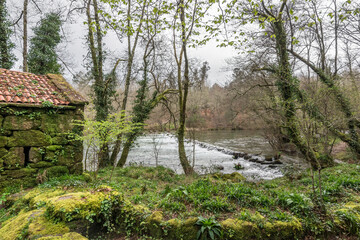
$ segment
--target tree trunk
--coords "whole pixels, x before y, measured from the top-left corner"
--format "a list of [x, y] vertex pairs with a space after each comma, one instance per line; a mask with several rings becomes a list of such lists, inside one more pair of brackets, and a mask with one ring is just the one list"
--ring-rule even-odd
[[[186, 106], [188, 93], [189, 83], [189, 66], [187, 53], [187, 49], [185, 19], [185, 15], [184, 0], [181, 0], [179, 4], [180, 8], [180, 16], [182, 32], [181, 36], [182, 42], [182, 52], [183, 50], [185, 64], [184, 69], [184, 83], [181, 82], [181, 77], [179, 82], [178, 80], [179, 90], [179, 128], [177, 133], [178, 143], [178, 150], [180, 162], [184, 171], [185, 175], [190, 175], [195, 173], [187, 158], [184, 143], [185, 134], [186, 112]], [[181, 76], [181, 65], [178, 68], [178, 76]], [[183, 87], [180, 86], [183, 84]]]
[[[107, 119], [109, 106], [106, 97], [106, 91], [104, 86], [103, 71], [102, 64], [103, 66], [102, 36], [100, 22], [98, 14], [98, 9], [97, 0], [92, 0], [93, 4], [94, 14], [94, 18], [96, 26], [95, 30], [96, 34], [96, 44], [93, 31], [94, 31], [90, 25], [92, 21], [91, 12], [91, 0], [89, 0], [87, 4], [88, 33], [89, 42], [89, 46], [93, 65], [92, 70], [95, 81], [94, 87], [95, 97], [96, 121], [103, 121]], [[109, 149], [107, 144], [103, 144], [105, 145], [100, 146], [99, 157], [99, 166], [104, 167], [109, 166]]]
[[[131, 46], [131, 36], [129, 32], [128, 35], [128, 58], [127, 71], [125, 83], [125, 86], [123, 102], [121, 108], [122, 112], [126, 110], [128, 97], [132, 74], [132, 69], [134, 58], [135, 53], [137, 46], [138, 41], [140, 32], [140, 30], [138, 30], [136, 33], [133, 46]], [[122, 134], [118, 135], [116, 140], [114, 146], [110, 159], [111, 163], [115, 164], [118, 155], [120, 151], [122, 139]], [[128, 14], [127, 21], [127, 26], [130, 30], [131, 23], [130, 21], [131, 19], [131, 1], [128, 2], [127, 16]], [[142, 13], [141, 13], [139, 29], [141, 28], [146, 6], [148, 0], [144, 0], [142, 8]], [[126, 163], [126, 158], [125, 161]]]
[[[286, 33], [283, 25], [282, 14], [280, 10], [279, 15], [273, 24], [274, 29], [276, 37], [276, 46], [279, 62], [278, 79], [277, 83], [284, 105], [284, 110], [286, 122], [286, 133], [289, 138], [296, 146], [302, 154], [308, 158], [307, 160], [309, 161], [313, 168], [318, 169], [318, 160], [314, 152], [311, 148], [307, 147], [305, 142], [301, 137], [297, 122], [295, 101], [296, 99], [296, 91], [299, 87], [297, 81], [292, 75], [289, 59], [287, 48], [286, 37]], [[285, 0], [283, 4], [287, 4]]]
[[23, 18], [23, 72], [28, 72], [27, 56], [28, 54], [28, 41], [27, 24], [28, 6], [28, 0], [24, 0]]

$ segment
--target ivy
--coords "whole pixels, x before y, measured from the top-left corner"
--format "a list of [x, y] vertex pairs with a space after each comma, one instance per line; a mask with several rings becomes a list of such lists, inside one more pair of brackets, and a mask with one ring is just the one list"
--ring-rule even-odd
[[[61, 21], [59, 15], [55, 13], [50, 13], [43, 19], [41, 21], [39, 26], [33, 29], [35, 35], [30, 41], [30, 48], [28, 58], [29, 71], [36, 74], [41, 74], [43, 75], [49, 73], [59, 74], [61, 71], [61, 65], [57, 62], [57, 58], [56, 47], [60, 43], [61, 39], [60, 30], [61, 25]], [[38, 82], [33, 81], [34, 85]]]

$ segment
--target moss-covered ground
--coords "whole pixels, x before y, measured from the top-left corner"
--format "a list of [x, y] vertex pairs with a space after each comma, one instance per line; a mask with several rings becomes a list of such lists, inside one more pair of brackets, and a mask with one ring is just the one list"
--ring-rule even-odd
[[[360, 239], [360, 166], [353, 164], [342, 164], [322, 171], [322, 195], [326, 210], [326, 215], [314, 204], [316, 197], [312, 188], [312, 178], [310, 172], [268, 181], [248, 182], [239, 174], [225, 175], [217, 174], [187, 177], [175, 174], [170, 170], [161, 167], [153, 168], [134, 166], [115, 170], [110, 183], [111, 169], [100, 170], [96, 179], [88, 173], [79, 176], [71, 175], [53, 178], [33, 189], [25, 190], [8, 188], [0, 199], [3, 203], [0, 212], [0, 239], [197, 239], [197, 235], [202, 225], [212, 225], [201, 235], [204, 237], [216, 228], [220, 229], [220, 239]], [[199, 217], [206, 220], [199, 223]]]

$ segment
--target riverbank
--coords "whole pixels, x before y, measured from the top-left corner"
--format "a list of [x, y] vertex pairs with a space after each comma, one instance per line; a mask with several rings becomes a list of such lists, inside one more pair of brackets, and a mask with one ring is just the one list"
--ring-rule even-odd
[[[3, 207], [0, 211], [0, 239], [43, 239], [97, 239], [101, 236], [106, 239], [138, 239], [185, 239], [196, 239], [201, 226], [208, 226], [211, 230], [218, 229], [223, 239], [333, 239], [337, 236], [343, 239], [358, 239], [360, 232], [360, 165], [343, 164], [323, 170], [323, 198], [327, 211], [326, 215], [320, 213], [313, 203], [312, 181], [309, 172], [255, 183], [246, 181], [240, 174], [216, 174], [187, 177], [183, 175], [177, 175], [171, 170], [161, 167], [156, 168], [142, 167], [127, 167], [123, 169], [116, 169], [110, 182], [111, 169], [100, 170], [97, 180], [88, 174], [77, 176], [63, 176], [59, 178], [51, 178], [46, 182], [31, 190], [23, 190], [15, 194], [20, 189], [7, 189], [13, 193], [7, 196], [2, 194]], [[206, 218], [199, 222], [199, 217]]]

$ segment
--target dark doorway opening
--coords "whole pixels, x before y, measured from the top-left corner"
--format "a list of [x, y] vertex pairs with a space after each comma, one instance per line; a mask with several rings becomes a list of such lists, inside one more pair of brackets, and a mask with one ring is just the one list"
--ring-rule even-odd
[[25, 156], [24, 167], [28, 166], [28, 165], [30, 162], [30, 148], [32, 147], [24, 147], [24, 154]]

